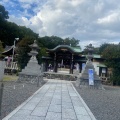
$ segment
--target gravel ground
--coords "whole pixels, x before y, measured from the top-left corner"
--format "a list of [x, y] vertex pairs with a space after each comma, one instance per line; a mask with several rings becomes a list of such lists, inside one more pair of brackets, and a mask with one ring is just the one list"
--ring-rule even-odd
[[93, 113], [97, 120], [120, 120], [120, 87], [118, 87], [103, 85], [103, 86], [105, 90], [92, 89], [83, 87], [82, 88], [76, 87], [75, 83], [73, 83], [73, 84], [78, 92], [84, 100], [90, 109]]
[[[83, 88], [76, 87], [75, 83], [73, 81], [73, 84], [78, 92], [79, 93], [95, 116], [97, 120], [120, 120], [120, 87], [106, 86], [104, 85], [105, 90], [99, 90], [95, 89]], [[2, 109], [2, 114], [0, 118], [0, 120], [7, 115], [22, 103], [31, 96], [34, 92], [38, 90], [38, 89], [42, 86], [38, 87], [34, 84], [24, 84], [24, 88], [23, 85], [23, 83], [10, 82], [6, 82], [4, 83], [5, 87], [3, 96]], [[14, 90], [14, 86], [15, 84], [15, 88]]]
[[0, 120], [4, 117], [6, 116], [17, 107], [26, 100], [34, 93], [36, 92], [34, 91], [37, 91], [42, 85], [39, 87], [38, 88], [36, 84], [34, 84], [26, 83], [28, 84], [24, 83], [11, 82], [13, 81], [10, 82], [4, 82], [4, 89], [3, 94], [2, 107]]

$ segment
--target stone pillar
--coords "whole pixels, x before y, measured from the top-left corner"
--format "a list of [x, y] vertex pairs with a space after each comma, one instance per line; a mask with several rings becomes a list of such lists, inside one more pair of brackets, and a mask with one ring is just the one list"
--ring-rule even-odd
[[54, 70], [52, 71], [57, 72], [57, 68], [56, 57], [56, 53], [54, 53]]
[[57, 72], [58, 64], [57, 60], [56, 63], [55, 72]]
[[0, 61], [0, 81], [2, 81], [4, 74], [5, 65], [5, 61]]
[[80, 62], [80, 74], [82, 70], [82, 62]]
[[46, 70], [45, 66], [46, 68], [45, 63], [46, 62], [42, 63], [43, 67], [43, 72], [46, 72]]
[[47, 72], [48, 67], [48, 63], [46, 59], [44, 64], [45, 72]]
[[70, 65], [70, 74], [73, 74], [73, 53], [72, 55]]
[[106, 72], [105, 76], [108, 77], [108, 68], [106, 68]]
[[101, 66], [100, 68], [99, 66], [99, 76], [101, 76], [102, 70]]
[[80, 72], [80, 65], [81, 67], [80, 62], [78, 62], [79, 66], [79, 74]]

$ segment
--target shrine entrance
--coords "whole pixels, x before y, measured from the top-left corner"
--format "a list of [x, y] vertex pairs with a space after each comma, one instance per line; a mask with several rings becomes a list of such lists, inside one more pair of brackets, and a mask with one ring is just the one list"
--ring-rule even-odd
[[73, 70], [76, 69], [80, 72], [81, 72], [82, 66], [82, 62], [86, 62], [87, 61], [83, 61], [81, 60], [85, 60], [85, 56], [84, 58], [81, 54], [81, 50], [80, 47], [73, 47], [66, 45], [60, 45], [58, 46], [53, 49], [47, 49], [47, 51], [49, 55], [49, 57], [43, 57], [45, 65], [45, 71], [46, 71], [50, 68], [48, 68], [51, 64], [53, 71], [54, 72], [58, 72], [63, 71], [67, 73], [73, 74]]
[[58, 50], [60, 51], [56, 52], [56, 56], [57, 68], [57, 72], [62, 72], [63, 71], [65, 73], [70, 73], [71, 63], [71, 59], [72, 55], [70, 51], [63, 49], [65, 50], [61, 49], [63, 50]]

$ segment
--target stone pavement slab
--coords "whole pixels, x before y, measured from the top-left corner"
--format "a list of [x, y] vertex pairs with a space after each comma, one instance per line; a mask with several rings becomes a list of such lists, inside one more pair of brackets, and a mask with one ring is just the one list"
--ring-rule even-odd
[[62, 108], [62, 119], [75, 119], [73, 120], [77, 119], [76, 114], [74, 110], [75, 109], [70, 109]]
[[62, 120], [61, 117], [61, 113], [52, 112], [48, 112], [46, 117], [45, 120]]
[[57, 113], [57, 112], [61, 113], [62, 112], [61, 107], [61, 105], [50, 105], [48, 111], [49, 112], [53, 112]]
[[32, 96], [21, 105], [12, 112], [7, 116], [2, 120], [6, 120], [96, 120], [96, 119], [90, 110], [81, 97], [77, 92], [73, 86], [70, 81], [58, 80], [48, 80], [48, 82], [44, 85], [36, 92], [35, 92], [33, 96]]

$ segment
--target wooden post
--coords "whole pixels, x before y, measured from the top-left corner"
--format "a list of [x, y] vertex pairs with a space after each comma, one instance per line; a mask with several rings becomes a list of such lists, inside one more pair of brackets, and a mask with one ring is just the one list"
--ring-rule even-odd
[[52, 71], [57, 72], [56, 67], [57, 67], [56, 62], [56, 53], [53, 54], [55, 54], [54, 57], [54, 70]]
[[73, 74], [73, 53], [72, 55], [70, 65], [70, 74]]

